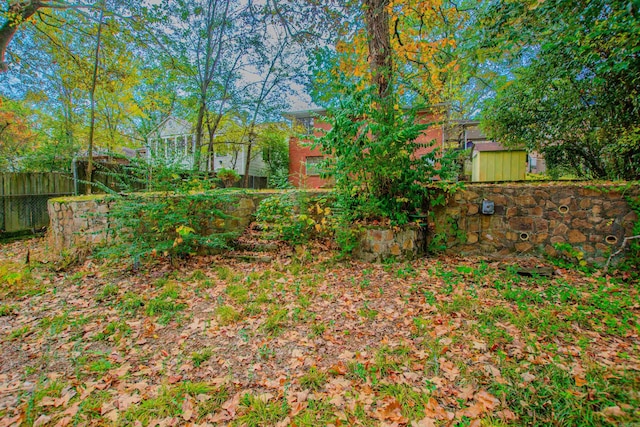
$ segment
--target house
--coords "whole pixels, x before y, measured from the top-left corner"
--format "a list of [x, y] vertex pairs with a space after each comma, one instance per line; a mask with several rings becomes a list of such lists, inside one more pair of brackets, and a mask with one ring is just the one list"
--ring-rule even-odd
[[182, 169], [189, 170], [194, 168], [195, 139], [195, 133], [191, 124], [185, 120], [172, 116], [167, 116], [164, 120], [151, 131], [147, 136], [147, 158], [151, 161]]
[[[196, 136], [192, 125], [185, 120], [172, 116], [168, 116], [147, 135], [147, 146], [145, 150], [147, 158], [151, 161], [186, 170], [194, 169]], [[205, 168], [210, 171], [217, 171], [224, 168], [235, 170], [241, 177], [245, 174], [247, 146], [243, 144], [220, 143], [226, 146], [221, 154], [214, 154], [213, 159], [207, 159], [205, 154], [202, 155], [200, 168]], [[262, 157], [261, 152], [253, 147], [249, 171], [249, 186], [253, 188], [266, 186], [266, 178], [265, 167]], [[210, 160], [211, 164], [205, 164]]]
[[[310, 148], [311, 136], [321, 136], [323, 132], [330, 129], [330, 125], [321, 119], [326, 115], [326, 110], [322, 109], [295, 111], [284, 114], [285, 118], [289, 119], [298, 129], [302, 130], [302, 135], [289, 138], [289, 180], [295, 187], [312, 189], [332, 186], [331, 178], [322, 178], [319, 165], [327, 155], [318, 148]], [[444, 148], [444, 128], [440, 123], [426, 129], [416, 142], [428, 145], [415, 151], [415, 155], [421, 157], [432, 151], [438, 146]], [[418, 114], [419, 119], [427, 123], [437, 123], [441, 115], [431, 111], [426, 111]], [[435, 140], [437, 144], [428, 144]]]

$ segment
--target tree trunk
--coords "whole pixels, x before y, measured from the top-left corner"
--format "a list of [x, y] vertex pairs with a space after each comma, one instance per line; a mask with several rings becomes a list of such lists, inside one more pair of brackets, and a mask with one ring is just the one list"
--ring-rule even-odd
[[392, 61], [390, 35], [390, 19], [388, 11], [389, 0], [365, 0], [365, 23], [368, 35], [368, 43], [372, 84], [377, 87], [378, 94], [383, 104], [383, 108], [387, 108], [385, 101], [389, 99], [392, 92]]
[[204, 99], [201, 99], [198, 114], [196, 125], [196, 133], [194, 159], [193, 170], [197, 172], [199, 170], [201, 155], [202, 139], [203, 133], [204, 119], [206, 107]]
[[246, 151], [245, 163], [245, 167], [243, 181], [243, 187], [248, 189], [249, 181], [249, 170], [251, 162], [251, 156], [252, 146], [254, 142], [255, 136], [253, 123], [249, 129], [248, 138], [248, 143]]
[[88, 149], [88, 155], [86, 177], [89, 184], [87, 188], [87, 193], [91, 194], [92, 190], [93, 158], [94, 132], [95, 130], [95, 92], [97, 84], [97, 80], [101, 42], [101, 38], [104, 15], [104, 0], [101, 5], [100, 16], [98, 26], [96, 46], [91, 90], [90, 93], [90, 123]]

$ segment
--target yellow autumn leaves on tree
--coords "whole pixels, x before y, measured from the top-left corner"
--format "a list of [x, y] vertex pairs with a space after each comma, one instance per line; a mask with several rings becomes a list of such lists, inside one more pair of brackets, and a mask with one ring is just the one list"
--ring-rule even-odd
[[[460, 30], [466, 17], [466, 13], [458, 11], [454, 5], [440, 0], [421, 1], [417, 0], [389, 0], [386, 7], [390, 18], [388, 31], [391, 41], [392, 68], [391, 73], [395, 92], [401, 96], [410, 91], [417, 93], [431, 104], [450, 100], [458, 76], [459, 66], [456, 53], [456, 32]], [[343, 74], [355, 77], [359, 90], [371, 83], [371, 57], [368, 47], [368, 35], [365, 27], [360, 27], [353, 31], [345, 31], [336, 44], [336, 50], [340, 56], [339, 67], [333, 71], [333, 75]]]

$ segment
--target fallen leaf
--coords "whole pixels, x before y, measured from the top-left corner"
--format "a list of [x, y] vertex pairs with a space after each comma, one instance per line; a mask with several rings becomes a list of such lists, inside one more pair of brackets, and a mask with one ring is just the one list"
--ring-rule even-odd
[[401, 410], [401, 406], [397, 399], [393, 397], [386, 397], [382, 400], [380, 408], [379, 406], [374, 413], [374, 415], [377, 419], [384, 420], [390, 420], [394, 422], [403, 423], [407, 423], [408, 419], [402, 415]]
[[186, 421], [188, 421], [193, 417], [194, 413], [194, 408], [193, 404], [192, 399], [190, 396], [186, 396], [183, 402], [182, 407], [182, 418]]
[[52, 417], [44, 415], [41, 415], [40, 417], [36, 419], [37, 420], [33, 423], [33, 427], [38, 427], [46, 425], [50, 420], [51, 422]]
[[426, 417], [418, 421], [413, 421], [412, 420], [411, 427], [436, 427], [436, 424], [434, 420], [430, 418]]
[[536, 377], [529, 372], [524, 372], [526, 373], [521, 374], [521, 377], [525, 383], [528, 383], [534, 381]]

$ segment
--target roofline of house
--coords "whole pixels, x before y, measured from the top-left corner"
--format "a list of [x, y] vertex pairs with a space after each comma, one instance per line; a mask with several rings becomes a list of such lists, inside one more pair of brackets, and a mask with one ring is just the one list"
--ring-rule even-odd
[[158, 130], [161, 127], [170, 119], [172, 118], [189, 126], [190, 126], [190, 130], [193, 130], [193, 125], [188, 121], [170, 114], [169, 114], [157, 125], [149, 131], [146, 135], [147, 137]]

